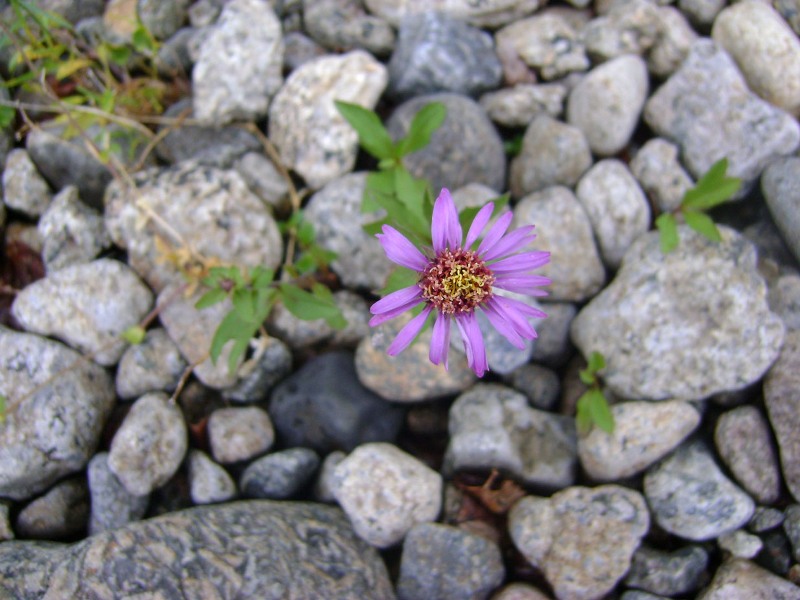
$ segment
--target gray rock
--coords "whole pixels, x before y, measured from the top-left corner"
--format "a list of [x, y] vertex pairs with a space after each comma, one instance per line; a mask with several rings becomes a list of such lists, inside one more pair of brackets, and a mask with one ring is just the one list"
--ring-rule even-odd
[[725, 562], [718, 568], [710, 585], [698, 596], [696, 600], [795, 600], [800, 597], [800, 588], [786, 580], [746, 560], [740, 559], [733, 559]]
[[430, 11], [408, 15], [402, 19], [399, 30], [397, 44], [389, 62], [389, 93], [401, 100], [438, 92], [448, 92], [470, 96], [475, 96], [499, 86], [502, 74], [501, 64], [495, 53], [492, 37], [486, 33], [444, 13]]
[[642, 471], [677, 447], [700, 424], [700, 414], [690, 403], [679, 401], [669, 401], [658, 404], [647, 402], [628, 402], [612, 405], [611, 410], [615, 424], [613, 433], [609, 434], [595, 427], [587, 435], [578, 439], [578, 453], [583, 467], [589, 476], [597, 480], [608, 481], [624, 479]]
[[664, 596], [653, 594], [647, 592], [639, 591], [626, 591], [620, 596], [620, 600], [669, 600], [669, 598]]
[[638, 492], [615, 485], [606, 485], [594, 488], [571, 487], [558, 492], [550, 498], [527, 496], [516, 503], [509, 514], [508, 527], [513, 542], [531, 564], [541, 570], [558, 598], [568, 598], [576, 600], [601, 598], [615, 586], [628, 570], [632, 556], [649, 527], [650, 519], [644, 499]]
[[124, 399], [136, 398], [148, 392], [165, 390], [174, 391], [180, 377], [187, 365], [181, 356], [178, 348], [163, 328], [155, 328], [148, 331], [142, 343], [131, 345], [124, 352], [119, 362], [115, 382], [117, 394]]
[[497, 384], [477, 384], [456, 399], [449, 412], [449, 428], [450, 438], [444, 460], [444, 472], [451, 473], [460, 470], [501, 468], [526, 484], [556, 489], [566, 487], [574, 482], [577, 459], [576, 436], [573, 419], [531, 408], [522, 394]]
[[[175, 165], [182, 162], [191, 161], [207, 166], [223, 169], [230, 168], [235, 162], [248, 153], [262, 151], [262, 145], [254, 134], [240, 126], [215, 124], [208, 126], [182, 124], [178, 127], [170, 126], [168, 130], [161, 129], [160, 134], [165, 135], [156, 148], [159, 157], [168, 163]], [[194, 117], [191, 99], [187, 98], [172, 105], [166, 110], [164, 116], [180, 120]]]
[[610, 9], [603, 15], [592, 19], [581, 32], [581, 39], [590, 57], [597, 63], [606, 61], [627, 54], [642, 55], [656, 43], [661, 32], [661, 23], [656, 3], [645, 0], [620, 0], [610, 3]]
[[280, 384], [271, 395], [270, 412], [278, 434], [283, 443], [291, 446], [303, 446], [325, 453], [336, 449], [350, 451], [362, 443], [379, 441], [388, 442], [394, 441], [403, 423], [405, 411], [402, 407], [391, 404], [362, 385], [356, 375], [353, 356], [347, 352], [340, 351], [323, 354], [312, 359]]
[[[190, 54], [190, 47], [194, 40], [195, 36], [202, 33], [192, 27], [185, 27], [180, 29], [162, 43], [159, 47], [153, 62], [159, 74], [165, 77], [172, 77], [190, 72], [193, 64], [193, 60]], [[187, 98], [187, 104], [191, 104], [191, 100]]]
[[385, 566], [378, 553], [354, 535], [340, 510], [318, 504], [251, 501], [195, 508], [167, 515], [94, 536], [78, 544], [69, 546], [24, 542], [9, 542], [0, 548], [0, 594], [15, 598], [51, 597], [62, 598], [126, 597], [133, 594], [159, 598], [228, 598], [237, 595], [265, 600], [330, 597], [351, 600], [395, 598]]
[[736, 479], [760, 504], [772, 504], [778, 499], [780, 492], [780, 476], [777, 457], [773, 445], [772, 437], [766, 419], [756, 407], [748, 405], [739, 407], [722, 414], [717, 421], [714, 435], [714, 439], [718, 454]]
[[665, 552], [643, 545], [633, 554], [630, 569], [625, 579], [625, 584], [630, 587], [642, 589], [652, 593], [671, 597], [696, 591], [704, 580], [709, 559], [708, 552], [701, 546], [686, 546], [671, 552]]
[[800, 260], [800, 157], [787, 157], [773, 161], [765, 170], [761, 179], [761, 189], [772, 217], [783, 238], [797, 259]]
[[303, 488], [307, 483], [311, 481], [320, 464], [319, 456], [312, 450], [307, 448], [292, 448], [287, 450], [271, 453], [250, 463], [240, 477], [239, 486], [243, 495], [249, 498], [254, 498], [284, 500], [291, 498]]
[[794, 331], [788, 333], [779, 357], [766, 376], [764, 383], [764, 399], [771, 425], [777, 439], [784, 479], [789, 490], [795, 500], [800, 501], [800, 441], [796, 433], [800, 424], [800, 396], [797, 391], [800, 387], [800, 332]]
[[364, 9], [362, 1], [356, 0], [303, 0], [303, 22], [305, 30], [312, 38], [330, 50], [338, 52], [361, 48], [377, 56], [387, 56], [395, 46], [395, 36], [394, 31], [387, 21], [379, 17], [368, 14]]
[[796, 117], [800, 114], [800, 40], [781, 16], [770, 4], [748, 1], [723, 9], [715, 19], [711, 34], [714, 41], [728, 52], [740, 69], [750, 89], [766, 101], [785, 110]]
[[222, 391], [222, 396], [227, 400], [240, 403], [250, 403], [264, 400], [275, 384], [289, 374], [292, 369], [292, 353], [288, 346], [279, 339], [267, 336], [262, 336], [255, 340], [255, 354], [244, 363], [238, 372], [239, 380], [237, 384]]
[[794, 274], [787, 274], [780, 277], [769, 285], [768, 300], [771, 309], [781, 317], [786, 327], [787, 331], [800, 330], [800, 275]]
[[207, 259], [215, 259], [224, 264], [235, 264], [245, 267], [262, 266], [275, 269], [281, 262], [282, 243], [276, 222], [263, 202], [249, 190], [237, 172], [185, 163], [172, 168], [146, 170], [133, 176], [135, 186], [130, 188], [115, 182], [110, 185], [106, 201], [106, 226], [115, 244], [127, 250], [129, 263], [157, 293], [172, 281], [185, 282], [174, 262], [180, 259], [176, 256], [169, 260], [170, 253], [188, 253], [184, 260], [193, 259], [189, 249]]
[[535, 69], [545, 81], [559, 79], [573, 72], [585, 71], [591, 66], [579, 38], [578, 29], [566, 18], [559, 13], [550, 12], [539, 14], [513, 22], [495, 33], [498, 47], [510, 48], [530, 67]]
[[85, 530], [89, 516], [89, 496], [85, 480], [81, 478], [73, 478], [58, 483], [45, 494], [32, 501], [22, 508], [17, 516], [15, 527], [17, 535], [24, 538], [45, 539], [58, 539], [73, 536]]
[[527, 127], [537, 115], [544, 113], [553, 118], [557, 118], [563, 110], [564, 101], [567, 95], [567, 87], [559, 83], [554, 83], [537, 85], [520, 83], [512, 87], [507, 87], [494, 92], [489, 92], [481, 96], [479, 102], [491, 120], [499, 125], [506, 127]]
[[692, 45], [699, 36], [688, 21], [683, 12], [672, 6], [658, 6], [658, 16], [660, 24], [660, 33], [656, 41], [646, 55], [648, 69], [651, 74], [659, 78], [665, 79], [678, 69], [688, 54]]
[[219, 17], [205, 37], [192, 72], [193, 107], [196, 118], [206, 125], [218, 125], [237, 120], [250, 121], [266, 115], [270, 99], [282, 85], [283, 47], [281, 25], [267, 0], [232, 0], [226, 3]]
[[46, 211], [52, 200], [52, 194], [47, 183], [37, 170], [27, 151], [21, 148], [17, 148], [10, 151], [6, 158], [2, 178], [3, 199], [6, 206], [19, 211], [30, 217], [39, 217]]
[[[477, 5], [473, 0], [444, 0], [436, 3], [437, 9], [453, 17], [461, 19], [475, 26], [495, 28], [516, 20], [532, 13], [543, 4], [540, 0], [487, 0]], [[394, 26], [398, 26], [404, 16], [431, 10], [431, 3], [427, 0], [365, 0], [365, 4], [369, 12], [377, 15], [387, 20]]]
[[516, 369], [505, 378], [509, 385], [525, 395], [531, 405], [535, 408], [542, 410], [553, 410], [560, 398], [561, 388], [559, 376], [555, 371], [537, 364], [527, 364]]
[[570, 338], [570, 325], [577, 312], [577, 307], [573, 303], [551, 302], [542, 302], [542, 306], [548, 317], [544, 319], [533, 320], [538, 336], [535, 341], [531, 361], [553, 367], [558, 367], [564, 364], [573, 353], [573, 348]]
[[726, 4], [725, 0], [678, 0], [677, 6], [681, 11], [696, 26], [706, 29], [712, 25], [716, 17]]
[[548, 596], [533, 586], [522, 583], [516, 582], [503, 586], [497, 593], [492, 596], [492, 600], [551, 600]]
[[512, 227], [535, 224], [537, 237], [536, 242], [537, 250], [548, 251], [560, 260], [553, 260], [542, 268], [539, 273], [551, 279], [553, 283], [549, 287], [550, 299], [574, 302], [586, 300], [596, 294], [605, 283], [605, 272], [593, 236], [591, 222], [586, 212], [570, 190], [559, 185], [524, 197], [517, 204], [514, 211], [515, 215]]
[[250, 407], [235, 407], [221, 408], [212, 412], [208, 420], [208, 437], [211, 453], [216, 461], [225, 464], [249, 460], [266, 452], [272, 447], [275, 437], [273, 425], [269, 415], [261, 408], [254, 406]]
[[285, 48], [284, 55], [284, 69], [287, 73], [295, 70], [302, 65], [327, 54], [327, 50], [309, 37], [299, 31], [286, 32], [284, 39]]
[[653, 201], [660, 212], [671, 212], [676, 210], [680, 205], [687, 190], [693, 187], [693, 181], [681, 165], [678, 159], [678, 147], [668, 141], [661, 138], [651, 138], [636, 153], [629, 166], [633, 174], [649, 197]]
[[332, 504], [337, 501], [333, 493], [334, 485], [334, 477], [335, 469], [346, 456], [345, 452], [339, 451], [333, 451], [326, 456], [323, 460], [316, 480], [314, 486], [314, 497], [317, 501]]
[[137, 13], [141, 22], [157, 40], [165, 40], [174, 34], [186, 21], [188, 17], [188, 6], [191, 0], [170, 0], [165, 2], [156, 0], [137, 0]]
[[357, 134], [337, 111], [334, 100], [359, 103], [367, 108], [373, 108], [386, 87], [388, 77], [386, 68], [363, 50], [355, 50], [345, 54], [325, 56], [302, 65], [290, 74], [285, 83], [276, 95], [269, 110], [269, 136], [279, 152], [284, 164], [298, 173], [312, 189], [316, 189], [352, 170], [358, 150]]
[[543, 190], [551, 186], [561, 185], [571, 187], [575, 185], [581, 176], [592, 164], [591, 152], [586, 138], [581, 130], [545, 115], [540, 115], [535, 118], [527, 128], [523, 138], [521, 152], [512, 160], [509, 175], [509, 184], [513, 195], [519, 198], [531, 192]]
[[624, 55], [610, 60], [594, 68], [574, 86], [568, 98], [566, 114], [568, 123], [580, 129], [584, 134], [591, 150], [597, 155], [608, 156], [616, 154], [628, 144], [638, 123], [648, 92], [648, 76], [646, 64], [643, 59], [635, 55]]
[[367, 173], [349, 173], [330, 182], [310, 198], [304, 210], [305, 217], [314, 226], [317, 244], [337, 254], [337, 258], [332, 261], [331, 267], [346, 287], [374, 290], [382, 289], [393, 265], [387, 258], [379, 241], [364, 231], [363, 226], [376, 221], [381, 214], [375, 213], [363, 213], [361, 207]]
[[787, 576], [793, 561], [792, 558], [792, 549], [785, 533], [781, 530], [773, 530], [760, 535], [765, 547], [758, 558], [758, 564], [772, 572], [781, 575]]
[[248, 152], [243, 155], [233, 164], [233, 168], [240, 174], [250, 189], [260, 198], [275, 210], [284, 212], [290, 208], [288, 183], [275, 166], [272, 161], [262, 154], [257, 152]]
[[190, 450], [188, 458], [188, 473], [191, 497], [194, 504], [206, 504], [229, 501], [236, 496], [237, 490], [235, 482], [225, 469], [214, 461], [203, 452], [198, 450]]
[[583, 175], [578, 183], [575, 193], [590, 219], [605, 265], [612, 269], [618, 268], [627, 249], [637, 237], [647, 231], [650, 224], [650, 206], [642, 190], [625, 164], [615, 159], [608, 159], [598, 162]]
[[771, 507], [757, 506], [753, 516], [748, 524], [748, 529], [755, 533], [763, 533], [776, 528], [783, 524], [785, 518], [784, 514], [781, 510]]
[[79, 350], [100, 364], [108, 366], [116, 364], [124, 351], [125, 343], [119, 336], [127, 328], [138, 323], [152, 307], [153, 295], [134, 272], [123, 263], [110, 259], [99, 259], [90, 263], [71, 265], [29, 285], [17, 294], [12, 309], [13, 316], [26, 330], [44, 335], [53, 335]]
[[130, 493], [111, 470], [108, 464], [108, 452], [102, 452], [95, 455], [89, 463], [87, 471], [91, 510], [88, 532], [90, 536], [104, 531], [116, 529], [132, 522], [140, 520], [146, 512], [149, 500], [149, 495], [135, 495]]
[[51, 272], [71, 265], [89, 262], [112, 244], [106, 231], [102, 215], [79, 200], [77, 187], [67, 186], [53, 198], [52, 202], [41, 216], [37, 227], [44, 242], [42, 256], [47, 272]]
[[415, 600], [423, 598], [484, 600], [504, 580], [505, 570], [498, 546], [484, 538], [452, 526], [435, 523], [423, 523], [414, 526], [407, 534], [404, 541], [397, 588], [398, 598], [402, 600]]
[[794, 560], [800, 562], [800, 505], [795, 504], [788, 507], [785, 512], [786, 517], [783, 526], [784, 530], [792, 545]]
[[761, 539], [757, 536], [742, 530], [737, 530], [719, 536], [717, 543], [720, 549], [727, 554], [737, 558], [751, 559], [760, 553], [764, 545]]
[[100, 0], [41, 0], [37, 4], [38, 8], [56, 13], [71, 23], [75, 24], [84, 19], [102, 15], [104, 2]]
[[686, 539], [698, 541], [712, 539], [745, 525], [752, 515], [755, 507], [753, 500], [725, 476], [717, 465], [709, 450], [699, 441], [682, 446], [669, 457], [648, 471], [644, 479], [644, 491], [654, 517], [661, 528], [668, 532]]
[[796, 0], [778, 0], [772, 4], [773, 6], [787, 22], [794, 31], [796, 33], [800, 34], [800, 6]]
[[414, 98], [398, 106], [387, 121], [387, 127], [394, 140], [406, 136], [412, 119], [423, 106], [433, 102], [439, 102], [445, 105], [447, 115], [442, 125], [432, 134], [430, 142], [426, 147], [404, 158], [404, 164], [414, 176], [428, 180], [435, 195], [442, 188], [457, 189], [471, 183], [481, 183], [495, 190], [505, 189], [506, 157], [499, 134], [478, 103], [464, 96], [447, 93], [438, 93]]
[[154, 489], [164, 484], [175, 474], [186, 454], [188, 442], [186, 425], [181, 410], [162, 393], [151, 393], [143, 396], [135, 402], [112, 439], [108, 459], [108, 466], [129, 493], [140, 496], [148, 494]]
[[9, 516], [9, 509], [10, 507], [8, 502], [0, 502], [0, 541], [6, 541], [14, 539], [15, 535], [12, 529]]
[[0, 433], [0, 495], [15, 500], [24, 500], [46, 489], [56, 481], [83, 468], [97, 447], [104, 426], [114, 404], [113, 384], [104, 370], [95, 363], [85, 360], [81, 355], [57, 342], [0, 327], [0, 391], [6, 398], [6, 419]]
[[725, 157], [729, 160], [728, 174], [744, 179], [746, 189], [775, 157], [792, 153], [800, 142], [800, 125], [788, 114], [762, 100], [750, 92], [742, 76], [730, 56], [708, 39], [701, 39], [694, 43], [688, 56], [682, 65], [646, 102], [643, 118], [656, 134], [669, 139], [679, 145], [684, 163], [694, 177], [699, 178], [720, 158]]
[[358, 345], [355, 355], [355, 365], [358, 378], [365, 387], [386, 399], [399, 402], [410, 403], [439, 398], [460, 392], [468, 388], [477, 379], [461, 353], [451, 353], [448, 370], [431, 363], [428, 356], [432, 333], [430, 329], [422, 332], [413, 344], [397, 356], [391, 357], [386, 354], [387, 349], [404, 324], [411, 319], [407, 316], [401, 316], [375, 328]]
[[619, 397], [652, 400], [676, 399], [697, 400], [720, 392], [742, 389], [759, 379], [776, 358], [783, 340], [784, 327], [779, 317], [769, 311], [766, 302], [766, 286], [756, 270], [756, 257], [754, 247], [734, 230], [721, 226], [722, 243], [711, 242], [685, 226], [679, 226], [680, 243], [675, 251], [664, 256], [656, 231], [643, 235], [631, 246], [613, 282], [582, 309], [572, 324], [572, 339], [586, 357], [593, 351], [601, 352], [608, 362], [603, 382]]
[[198, 0], [189, 7], [188, 14], [191, 26], [195, 28], [203, 28], [212, 25], [219, 15], [221, 11], [223, 3], [221, 0]]
[[390, 444], [378, 442], [361, 445], [351, 452], [335, 469], [332, 484], [334, 496], [349, 518], [357, 535], [377, 548], [387, 548], [400, 542], [415, 524], [435, 521], [441, 507], [443, 482], [440, 475], [415, 458]]

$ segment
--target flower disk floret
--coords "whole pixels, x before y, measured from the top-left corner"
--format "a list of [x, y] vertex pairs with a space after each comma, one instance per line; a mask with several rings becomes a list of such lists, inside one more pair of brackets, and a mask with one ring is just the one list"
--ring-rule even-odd
[[524, 349], [524, 340], [537, 338], [537, 334], [529, 319], [546, 317], [545, 313], [523, 302], [495, 293], [499, 289], [531, 296], [543, 296], [547, 293], [540, 288], [550, 284], [550, 279], [530, 272], [550, 262], [550, 253], [540, 251], [521, 251], [536, 238], [531, 225], [506, 233], [513, 217], [509, 211], [498, 218], [474, 250], [494, 211], [494, 203], [489, 203], [478, 211], [464, 239], [457, 211], [449, 191], [443, 188], [434, 204], [431, 227], [432, 247], [421, 250], [394, 228], [386, 224], [377, 236], [390, 260], [399, 265], [417, 272], [419, 280], [413, 285], [393, 292], [372, 305], [370, 325], [377, 326], [423, 304], [423, 310], [403, 327], [388, 348], [387, 353], [393, 356], [404, 351], [422, 329], [432, 311], [435, 315], [429, 357], [434, 364], [443, 364], [447, 369], [451, 323], [455, 322], [461, 336], [469, 366], [480, 378], [489, 370], [484, 341], [476, 316], [476, 309], [482, 310], [491, 325], [516, 347]]

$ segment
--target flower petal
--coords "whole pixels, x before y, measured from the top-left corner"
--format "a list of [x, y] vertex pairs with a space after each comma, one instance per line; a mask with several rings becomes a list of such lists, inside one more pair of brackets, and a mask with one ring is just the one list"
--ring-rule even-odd
[[494, 210], [494, 203], [491, 202], [487, 204], [476, 214], [468, 231], [466, 239], [464, 243], [464, 248], [468, 250], [478, 238], [489, 221]]
[[494, 287], [518, 293], [535, 296], [542, 296], [547, 295], [547, 291], [536, 288], [549, 285], [552, 283], [550, 279], [546, 277], [538, 275], [504, 275], [496, 278], [494, 283]]
[[474, 312], [468, 312], [456, 317], [456, 323], [459, 329], [467, 356], [468, 364], [478, 377], [482, 377], [488, 369], [488, 364], [483, 337], [477, 322]]
[[508, 228], [513, 218], [513, 213], [509, 211], [498, 218], [494, 225], [490, 229], [479, 246], [477, 252], [480, 255], [489, 250], [500, 240]]
[[495, 305], [490, 302], [482, 305], [482, 310], [493, 327], [500, 333], [514, 346], [520, 349], [525, 349], [525, 343], [523, 339], [516, 330], [511, 322], [510, 322], [497, 310]]
[[403, 235], [400, 232], [388, 225], [382, 227], [383, 234], [376, 234], [376, 235], [383, 247], [386, 255], [389, 259], [397, 264], [416, 271], [423, 271], [428, 265], [428, 261], [424, 255]]
[[387, 349], [387, 354], [394, 356], [398, 354], [407, 348], [421, 330], [424, 325], [427, 318], [433, 308], [432, 306], [427, 306], [420, 314], [415, 317], [404, 326]]
[[433, 327], [432, 338], [430, 347], [429, 358], [432, 363], [437, 365], [443, 362], [446, 370], [448, 369], [448, 357], [450, 338], [450, 325], [451, 317], [440, 312], [436, 315], [436, 320]]
[[375, 316], [370, 319], [369, 324], [373, 327], [396, 317], [422, 302], [421, 295], [421, 290], [416, 285], [399, 290], [388, 295], [371, 306], [370, 310]]
[[[534, 339], [538, 337], [536, 332], [532, 325], [527, 321], [526, 315], [519, 311], [515, 305], [511, 303], [511, 299], [496, 295], [490, 299], [486, 306], [491, 306], [508, 322], [512, 325], [517, 334], [526, 339]], [[525, 304], [520, 302], [517, 304]]]
[[550, 253], [541, 251], [533, 251], [518, 254], [505, 258], [489, 266], [492, 271], [495, 275], [516, 272], [525, 272], [542, 266], [546, 264], [550, 261]]
[[450, 193], [446, 188], [442, 189], [434, 204], [431, 231], [434, 251], [438, 254], [446, 248], [453, 250], [461, 246], [462, 236], [462, 229], [458, 218], [458, 214]]
[[484, 253], [481, 257], [486, 261], [491, 261], [513, 253], [517, 252], [536, 238], [535, 234], [532, 234], [534, 226], [526, 226], [517, 229], [501, 238], [495, 245]]

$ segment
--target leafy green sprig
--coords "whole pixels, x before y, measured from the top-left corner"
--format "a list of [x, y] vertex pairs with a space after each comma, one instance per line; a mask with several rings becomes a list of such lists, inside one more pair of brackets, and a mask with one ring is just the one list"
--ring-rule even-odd
[[615, 425], [614, 418], [607, 401], [602, 391], [601, 382], [598, 376], [599, 371], [606, 367], [605, 357], [601, 353], [594, 351], [589, 357], [587, 367], [578, 372], [580, 379], [589, 389], [577, 400], [576, 423], [579, 434], [584, 435], [590, 431], [593, 425], [598, 427], [609, 434], [613, 433]]
[[678, 209], [674, 212], [663, 213], [656, 219], [655, 223], [660, 235], [660, 243], [662, 252], [666, 254], [674, 250], [679, 243], [678, 224], [676, 214], [680, 214], [688, 226], [712, 241], [718, 242], [722, 239], [719, 231], [713, 221], [705, 212], [725, 202], [738, 192], [742, 183], [741, 179], [726, 175], [728, 164], [727, 158], [723, 158], [712, 165], [709, 169], [697, 182], [693, 188], [687, 190]]

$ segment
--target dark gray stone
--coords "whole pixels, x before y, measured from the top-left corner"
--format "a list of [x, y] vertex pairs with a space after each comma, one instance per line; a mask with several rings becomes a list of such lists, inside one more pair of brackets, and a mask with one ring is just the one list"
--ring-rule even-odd
[[298, 371], [278, 385], [272, 394], [269, 412], [281, 440], [288, 446], [302, 446], [312, 448], [322, 453], [338, 450], [348, 451], [365, 442], [383, 441], [392, 442], [396, 437], [403, 422], [405, 411], [402, 407], [388, 402], [362, 385], [356, 375], [353, 357], [349, 352], [340, 351], [325, 354], [312, 359]]
[[450, 92], [472, 96], [497, 88], [502, 78], [502, 66], [495, 52], [491, 35], [467, 24], [461, 20], [441, 13], [431, 11], [407, 15], [401, 22], [396, 46], [389, 63], [389, 92], [400, 100], [438, 92]]
[[395, 32], [386, 20], [368, 13], [364, 9], [362, 0], [303, 0], [303, 24], [305, 29], [312, 38], [330, 50], [338, 52], [361, 48], [377, 56], [384, 56], [390, 53], [395, 43]]
[[137, 11], [140, 21], [157, 40], [165, 40], [171, 36], [187, 21], [189, 0], [137, 0]]
[[689, 546], [681, 548], [673, 552], [664, 552], [642, 545], [633, 555], [630, 570], [625, 580], [625, 584], [634, 588], [639, 588], [655, 594], [670, 596], [685, 594], [697, 590], [703, 582], [708, 562], [708, 552], [700, 546]]
[[433, 133], [429, 146], [404, 158], [404, 164], [414, 176], [428, 178], [435, 195], [442, 188], [457, 189], [469, 183], [482, 183], [493, 189], [500, 190], [505, 189], [506, 158], [500, 136], [480, 105], [469, 98], [452, 93], [441, 93], [417, 97], [405, 102], [396, 109], [387, 122], [389, 132], [395, 140], [406, 135], [412, 119], [421, 108], [430, 102], [442, 102], [447, 110], [447, 116], [442, 126]]
[[290, 498], [309, 482], [319, 466], [320, 460], [316, 452], [308, 448], [292, 448], [284, 451], [272, 453], [252, 462], [242, 474], [239, 484], [240, 489], [244, 497], [281, 500]]
[[747, 526], [749, 530], [755, 533], [762, 533], [777, 528], [784, 522], [785, 518], [784, 513], [777, 508], [758, 506], [755, 510], [754, 514]]
[[483, 600], [503, 582], [505, 571], [498, 546], [485, 538], [452, 526], [435, 523], [422, 523], [415, 526], [409, 531], [404, 540], [397, 590], [398, 597], [402, 600], [417, 600], [425, 598], [447, 600]]
[[75, 535], [85, 530], [89, 516], [89, 497], [86, 482], [83, 478], [72, 478], [59, 483], [44, 495], [32, 501], [23, 508], [17, 516], [15, 527], [16, 534], [22, 538], [47, 539], [55, 540]]
[[783, 524], [784, 530], [791, 544], [793, 551], [793, 557], [796, 562], [800, 562], [800, 505], [795, 504], [788, 507], [785, 512], [786, 519]]
[[89, 463], [87, 472], [91, 504], [91, 510], [89, 522], [89, 534], [93, 535], [108, 530], [112, 530], [123, 526], [142, 518], [146, 512], [149, 500], [149, 495], [138, 496], [130, 493], [111, 470], [108, 464], [108, 452], [104, 452], [96, 454]]
[[355, 536], [346, 518], [339, 509], [318, 504], [251, 501], [195, 508], [167, 515], [94, 536], [72, 546], [13, 541], [0, 545], [0, 596], [10, 598], [121, 598], [144, 597], [174, 600], [189, 598], [256, 598], [260, 600], [281, 600], [285, 598], [335, 598], [345, 600], [390, 600], [395, 597], [383, 562], [377, 552]]
[[241, 403], [247, 403], [260, 401], [264, 399], [276, 383], [284, 378], [291, 372], [292, 364], [292, 356], [291, 351], [285, 343], [277, 338], [267, 337], [260, 337], [257, 358], [246, 373], [240, 373], [241, 378], [235, 386], [224, 390], [222, 394], [225, 399]]

